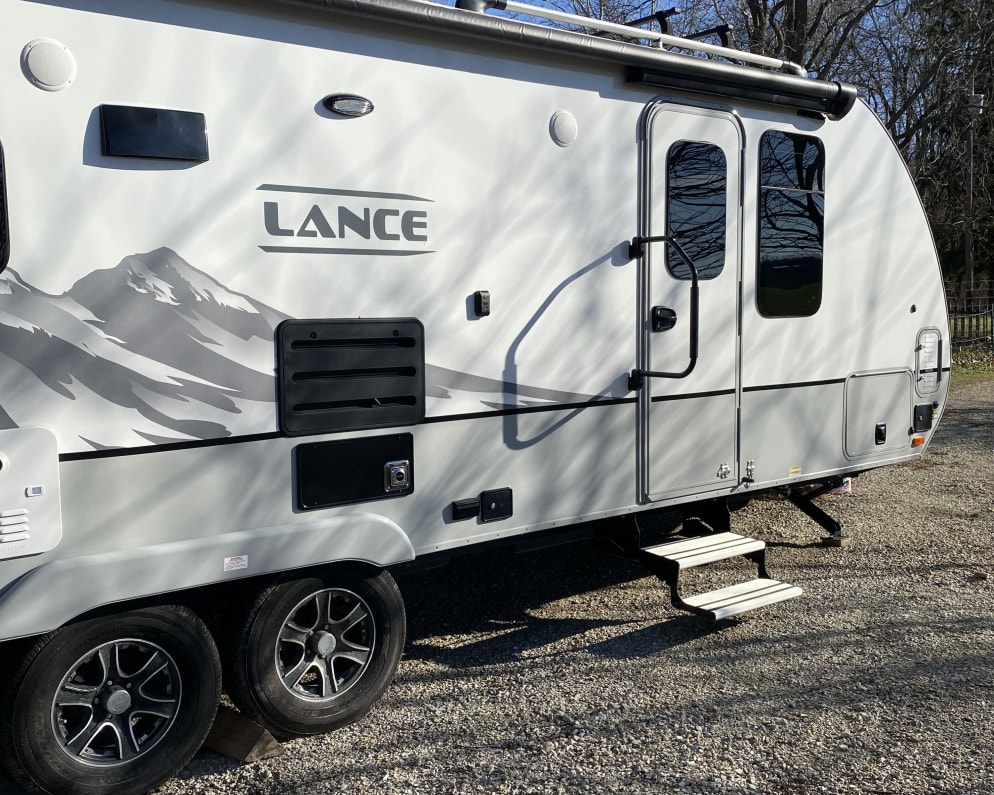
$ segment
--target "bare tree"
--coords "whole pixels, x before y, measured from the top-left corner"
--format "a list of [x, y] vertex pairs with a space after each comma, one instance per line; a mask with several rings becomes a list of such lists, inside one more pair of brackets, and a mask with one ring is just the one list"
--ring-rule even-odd
[[[852, 82], [860, 87], [862, 97], [876, 112], [907, 160], [933, 225], [945, 269], [953, 275], [963, 268], [963, 241], [969, 222], [981, 271], [994, 262], [994, 109], [981, 115], [968, 112], [970, 94], [983, 94], [994, 100], [994, 4], [973, 0], [697, 0], [669, 20], [677, 34], [686, 36], [721, 25], [731, 26], [738, 48], [799, 62], [814, 77]], [[571, 12], [617, 22], [631, 21], [670, 7], [654, 0], [544, 0], [548, 4]], [[973, 157], [968, 157], [968, 142], [974, 140]]]

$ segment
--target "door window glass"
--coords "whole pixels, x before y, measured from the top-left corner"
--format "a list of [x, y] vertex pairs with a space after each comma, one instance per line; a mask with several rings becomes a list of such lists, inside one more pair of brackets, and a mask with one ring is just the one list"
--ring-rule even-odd
[[760, 313], [767, 317], [798, 317], [814, 315], [818, 310], [822, 299], [824, 221], [824, 149], [820, 140], [810, 136], [769, 131], [762, 136], [760, 144], [760, 161], [761, 179], [759, 211], [758, 305]]
[[[721, 148], [712, 144], [679, 140], [670, 147], [667, 158], [667, 192], [666, 211], [668, 234], [682, 246], [696, 267], [700, 279], [712, 279], [719, 275], [725, 264], [727, 186], [727, 168], [725, 155]], [[666, 264], [669, 271], [676, 278], [689, 280], [691, 272], [673, 246], [666, 246]]]

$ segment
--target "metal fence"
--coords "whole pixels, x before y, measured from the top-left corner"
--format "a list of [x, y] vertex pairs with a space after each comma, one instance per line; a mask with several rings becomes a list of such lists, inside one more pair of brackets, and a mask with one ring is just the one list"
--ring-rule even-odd
[[946, 291], [950, 320], [950, 339], [952, 344], [983, 343], [994, 345], [994, 282], [974, 282], [973, 289], [961, 284], [946, 284]]

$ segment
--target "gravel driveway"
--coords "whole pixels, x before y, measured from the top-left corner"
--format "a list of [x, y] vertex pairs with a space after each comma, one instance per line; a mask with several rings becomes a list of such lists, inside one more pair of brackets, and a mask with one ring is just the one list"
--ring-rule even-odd
[[[445, 568], [399, 578], [409, 606], [409, 641], [397, 678], [385, 697], [363, 721], [332, 734], [288, 743], [279, 759], [243, 766], [205, 750], [157, 795], [201, 793], [682, 793], [984, 793], [994, 792], [991, 711], [994, 689], [994, 378], [959, 379], [936, 438], [923, 461], [864, 474], [854, 481], [853, 495], [822, 497], [821, 504], [841, 521], [854, 541], [845, 549], [822, 548], [820, 529], [784, 500], [759, 500], [733, 516], [733, 528], [768, 540], [771, 575], [803, 586], [805, 596], [717, 625], [672, 611], [659, 582], [631, 564], [596, 553], [584, 544], [521, 555], [499, 552], [459, 559]], [[0, 795], [18, 792], [9, 782], [0, 781]]]

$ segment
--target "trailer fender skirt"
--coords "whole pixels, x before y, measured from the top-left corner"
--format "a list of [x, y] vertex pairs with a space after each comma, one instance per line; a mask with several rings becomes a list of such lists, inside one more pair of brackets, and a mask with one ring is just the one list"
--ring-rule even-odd
[[87, 611], [109, 604], [253, 576], [342, 561], [360, 561], [383, 567], [415, 559], [415, 552], [408, 536], [397, 524], [381, 516], [368, 513], [354, 513], [301, 524], [276, 526], [53, 561], [31, 570], [0, 592], [0, 638], [9, 639], [51, 631]]

